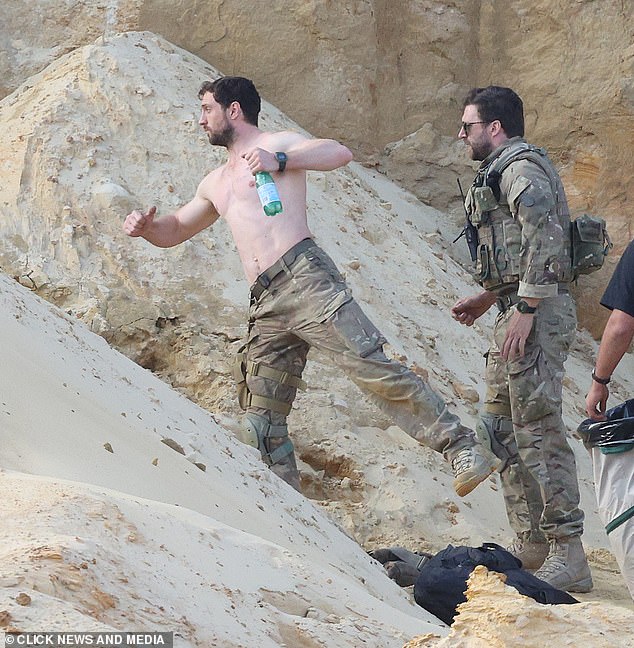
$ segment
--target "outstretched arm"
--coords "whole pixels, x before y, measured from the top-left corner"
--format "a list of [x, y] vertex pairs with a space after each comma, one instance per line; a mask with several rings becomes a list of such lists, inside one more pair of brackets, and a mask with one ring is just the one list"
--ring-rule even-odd
[[308, 139], [295, 133], [278, 133], [265, 145], [273, 150], [256, 147], [242, 154], [253, 174], [262, 171], [278, 171], [278, 162], [274, 155], [275, 151], [283, 151], [287, 156], [286, 170], [305, 170], [328, 171], [344, 166], [353, 159], [353, 155], [347, 147], [332, 139]]
[[[595, 366], [595, 373], [598, 377], [609, 379], [618, 364], [634, 339], [634, 317], [623, 311], [614, 309], [606, 325], [602, 338]], [[589, 417], [596, 419], [603, 419], [606, 411], [609, 394], [608, 386], [599, 383], [593, 380], [588, 394], [586, 398], [586, 412]]]
[[193, 237], [194, 235], [213, 224], [218, 219], [218, 214], [211, 202], [201, 196], [199, 191], [192, 200], [172, 214], [156, 217], [156, 207], [152, 207], [145, 213], [139, 210], [135, 210], [126, 217], [123, 227], [124, 231], [131, 237], [142, 237], [157, 246], [165, 248], [174, 246]]

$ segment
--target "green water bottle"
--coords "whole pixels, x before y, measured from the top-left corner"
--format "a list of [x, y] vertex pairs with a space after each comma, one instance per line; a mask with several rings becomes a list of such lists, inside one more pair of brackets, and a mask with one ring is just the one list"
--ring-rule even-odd
[[257, 172], [255, 175], [255, 182], [259, 198], [266, 216], [275, 216], [283, 211], [282, 205], [277, 188], [271, 175], [267, 172]]

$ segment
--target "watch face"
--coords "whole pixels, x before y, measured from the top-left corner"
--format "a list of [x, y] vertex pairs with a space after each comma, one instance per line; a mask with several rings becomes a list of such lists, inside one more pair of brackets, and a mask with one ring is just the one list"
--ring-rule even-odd
[[521, 300], [516, 304], [517, 310], [521, 313], [533, 313], [537, 310], [535, 309], [537, 308], [529, 306], [528, 303], [523, 300]]
[[278, 166], [278, 171], [282, 172], [285, 168], [287, 160], [287, 155], [283, 152], [276, 152], [275, 154], [275, 158], [277, 159], [279, 167]]

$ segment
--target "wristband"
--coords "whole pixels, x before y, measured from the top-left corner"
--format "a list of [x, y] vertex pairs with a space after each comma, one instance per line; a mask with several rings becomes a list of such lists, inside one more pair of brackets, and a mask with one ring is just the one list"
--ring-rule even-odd
[[285, 152], [275, 152], [275, 157], [278, 162], [278, 172], [282, 173], [285, 169], [288, 158]]
[[525, 314], [535, 314], [537, 307], [528, 306], [530, 305], [523, 299], [516, 303], [516, 308], [520, 313]]
[[595, 371], [594, 367], [591, 374], [592, 379], [596, 382], [602, 385], [606, 385], [610, 383], [611, 377], [605, 378], [598, 377], [595, 372]]

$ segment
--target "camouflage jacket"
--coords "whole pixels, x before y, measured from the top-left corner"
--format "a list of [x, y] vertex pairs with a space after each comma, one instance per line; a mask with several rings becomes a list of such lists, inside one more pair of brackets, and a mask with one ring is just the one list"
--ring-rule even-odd
[[559, 176], [544, 150], [528, 144], [520, 136], [509, 140], [492, 152], [482, 163], [464, 202], [469, 219], [478, 230], [478, 245], [474, 277], [484, 288], [502, 295], [517, 289], [519, 297], [545, 298], [557, 295], [558, 284], [571, 281], [570, 238], [570, 216], [563, 186]]

